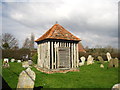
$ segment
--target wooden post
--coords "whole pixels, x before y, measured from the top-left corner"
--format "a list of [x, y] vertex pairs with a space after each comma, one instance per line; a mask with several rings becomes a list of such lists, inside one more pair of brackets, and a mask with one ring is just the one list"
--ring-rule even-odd
[[41, 42], [41, 66], [42, 68], [43, 62], [42, 64], [43, 60], [43, 56], [42, 58], [43, 52], [42, 54], [43, 50], [43, 47], [42, 46], [43, 46]]
[[66, 44], [66, 42], [64, 43], [65, 47], [67, 47]]
[[78, 68], [79, 60], [79, 56], [78, 53], [79, 55], [78, 50], [78, 42], [77, 45], [77, 66]]
[[60, 46], [59, 45], [60, 41], [59, 43], [58, 41], [56, 50], [57, 52], [57, 68], [59, 68], [59, 53], [58, 49]]
[[73, 43], [71, 43], [71, 50], [72, 62], [72, 69], [73, 67], [73, 63], [74, 65], [73, 58]]
[[39, 65], [40, 59], [40, 45], [39, 43], [37, 50], [38, 56], [37, 64], [39, 67], [40, 63]]
[[54, 46], [55, 50], [55, 53], [54, 51], [55, 55], [55, 63], [54, 61], [55, 65], [55, 70], [56, 68], [56, 41]]
[[54, 66], [53, 63], [54, 58], [53, 53], [53, 42], [51, 42], [51, 46], [52, 54], [52, 70]]
[[69, 42], [69, 46], [70, 48], [70, 44]]
[[61, 47], [61, 42], [58, 42], [58, 46]]
[[74, 67], [76, 67], [76, 52], [75, 47], [76, 49], [75, 44], [74, 42], [74, 44]]
[[50, 41], [48, 41], [47, 45], [48, 43], [48, 69], [50, 69]]

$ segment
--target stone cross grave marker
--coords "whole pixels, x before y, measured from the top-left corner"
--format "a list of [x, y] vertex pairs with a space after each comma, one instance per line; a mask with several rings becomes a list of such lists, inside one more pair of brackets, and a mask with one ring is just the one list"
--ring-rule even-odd
[[34, 84], [36, 75], [34, 71], [33, 71], [29, 68], [27, 68], [24, 72], [24, 70], [20, 73], [17, 86], [18, 90], [20, 89], [18, 88], [23, 88], [30, 89], [30, 90], [34, 88]]
[[90, 54], [87, 59], [87, 65], [92, 64], [93, 64], [93, 59], [94, 59]]
[[84, 65], [85, 61], [85, 57], [83, 56], [80, 58], [82, 62], [79, 63], [79, 67], [80, 66]]
[[110, 53], [108, 51], [106, 54], [108, 60], [109, 62], [112, 58]]
[[100, 56], [98, 56], [98, 60], [99, 60], [101, 64], [104, 64], [104, 61], [102, 57]]

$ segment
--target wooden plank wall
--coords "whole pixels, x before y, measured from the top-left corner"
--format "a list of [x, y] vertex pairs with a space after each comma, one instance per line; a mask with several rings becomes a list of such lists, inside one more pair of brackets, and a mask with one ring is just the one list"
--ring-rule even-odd
[[42, 43], [38, 45], [38, 50], [37, 48], [38, 56], [38, 66], [49, 69], [57, 69], [58, 67], [58, 61], [59, 63], [58, 59], [59, 57], [57, 53], [58, 53], [58, 47], [62, 47], [62, 46], [66, 47], [70, 47], [70, 58], [71, 66], [70, 64], [71, 68], [75, 68], [78, 67], [78, 44], [77, 43], [67, 42], [60, 42], [56, 41], [58, 42], [52, 41], [48, 41], [43, 43]]

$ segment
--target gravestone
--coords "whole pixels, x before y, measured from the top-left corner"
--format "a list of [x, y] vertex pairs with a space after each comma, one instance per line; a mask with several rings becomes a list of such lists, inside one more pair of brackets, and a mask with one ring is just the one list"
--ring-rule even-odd
[[101, 64], [104, 64], [104, 61], [102, 57], [100, 56], [98, 56], [98, 60], [99, 60]]
[[109, 62], [108, 66], [109, 68], [113, 67], [113, 66], [117, 68], [119, 64], [119, 62], [118, 58], [113, 59], [113, 57]]
[[92, 64], [93, 64], [93, 59], [94, 59], [90, 54], [87, 59], [87, 65]]
[[9, 63], [9, 59], [8, 58], [4, 58], [3, 63], [3, 67], [6, 68], [10, 67]]
[[4, 58], [4, 61], [8, 63], [9, 61], [9, 59], [8, 58]]
[[29, 65], [28, 61], [24, 61], [23, 63], [22, 61], [22, 67], [26, 68], [30, 66]]
[[108, 66], [109, 68], [113, 67], [114, 63], [113, 64], [114, 60], [113, 58], [111, 59], [110, 60]]
[[28, 64], [31, 65], [33, 64], [33, 61], [32, 60], [28, 60]]
[[104, 68], [104, 65], [102, 64], [99, 66], [102, 68]]
[[15, 59], [11, 59], [11, 62], [15, 62]]
[[84, 65], [85, 61], [85, 57], [83, 56], [80, 58], [82, 62], [79, 63], [79, 67], [80, 66]]
[[112, 88], [112, 90], [120, 90], [120, 84], [115, 84]]
[[118, 58], [115, 58], [113, 62], [114, 66], [117, 67], [118, 67], [119, 63], [119, 62]]
[[17, 60], [18, 63], [22, 62], [20, 61], [22, 60]]
[[109, 62], [112, 58], [110, 53], [108, 51], [106, 54], [108, 60]]
[[35, 78], [36, 76], [34, 71], [33, 71], [29, 68], [27, 68], [24, 72], [24, 70], [20, 73], [18, 81], [17, 88], [19, 90], [20, 87], [21, 89], [24, 88], [32, 90], [34, 87]]

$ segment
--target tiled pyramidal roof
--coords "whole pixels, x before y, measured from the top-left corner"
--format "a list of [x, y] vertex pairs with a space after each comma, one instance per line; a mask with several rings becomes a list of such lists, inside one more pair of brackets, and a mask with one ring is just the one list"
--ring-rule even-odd
[[39, 38], [36, 40], [35, 39], [36, 42], [47, 39], [58, 39], [67, 40], [80, 41], [80, 39], [75, 36], [65, 29], [60, 25], [58, 24], [54, 24], [56, 25], [52, 26], [52, 28], [51, 28], [44, 34]]

